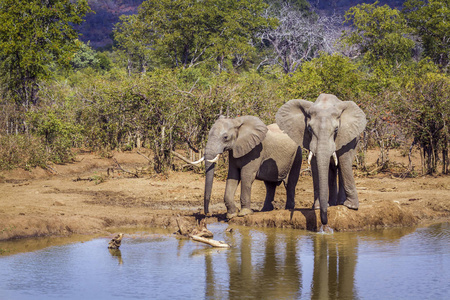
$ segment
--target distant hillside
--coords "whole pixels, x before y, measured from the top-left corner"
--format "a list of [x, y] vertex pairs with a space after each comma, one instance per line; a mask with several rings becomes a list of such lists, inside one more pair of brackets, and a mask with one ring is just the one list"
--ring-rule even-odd
[[[113, 25], [119, 21], [119, 16], [123, 14], [133, 14], [137, 13], [138, 7], [145, 0], [88, 0], [90, 7], [95, 13], [88, 14], [84, 23], [76, 28], [82, 33], [81, 40], [85, 42], [90, 41], [90, 45], [94, 48], [107, 47], [113, 44], [112, 33]], [[366, 0], [308, 0], [312, 6], [324, 14], [343, 14], [351, 7], [361, 3], [373, 3], [376, 1]], [[387, 4], [393, 7], [400, 8], [405, 0], [379, 0], [381, 5]]]
[[90, 41], [90, 45], [94, 48], [107, 47], [113, 44], [112, 34], [112, 30], [114, 26], [119, 20], [120, 15], [126, 14], [128, 15], [137, 13], [138, 7], [145, 0], [87, 0], [91, 8], [95, 13], [88, 14], [85, 18], [86, 21], [81, 24], [78, 29], [81, 34], [81, 40], [85, 42]]
[[[313, 7], [322, 12], [329, 14], [337, 13], [338, 14], [343, 14], [351, 7], [363, 3], [370, 3], [370, 4], [375, 2], [375, 0], [307, 0]], [[407, 0], [379, 0], [379, 5], [383, 5], [387, 4], [392, 8], [401, 8], [402, 4]]]

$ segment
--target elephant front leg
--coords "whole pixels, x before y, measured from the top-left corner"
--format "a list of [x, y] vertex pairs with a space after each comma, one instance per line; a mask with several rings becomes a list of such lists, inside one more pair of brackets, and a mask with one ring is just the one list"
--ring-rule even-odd
[[256, 177], [256, 173], [249, 176], [245, 176], [241, 174], [242, 179], [241, 182], [241, 194], [240, 199], [241, 205], [241, 209], [237, 215], [241, 217], [253, 213], [253, 211], [251, 208], [251, 190], [252, 184]]
[[353, 174], [352, 164], [355, 150], [353, 149], [340, 156], [340, 162], [338, 171], [339, 173], [339, 190], [338, 199], [339, 203], [351, 209], [357, 210], [359, 207], [359, 201], [357, 193], [356, 186]]
[[229, 170], [228, 176], [227, 178], [224, 199], [225, 205], [227, 209], [227, 219], [230, 219], [236, 216], [237, 216], [237, 209], [234, 200], [234, 196], [240, 181], [240, 176], [238, 171], [236, 170]]
[[338, 171], [338, 167], [336, 166], [334, 161], [332, 160], [330, 163], [329, 174], [329, 178], [328, 176], [329, 182], [329, 206], [336, 206], [337, 204], [338, 194], [337, 181]]
[[274, 209], [274, 207], [272, 203], [273, 202], [276, 189], [277, 183], [273, 182], [269, 182], [265, 181], [266, 191], [266, 196], [263, 208], [262, 207], [261, 211], [270, 211]]

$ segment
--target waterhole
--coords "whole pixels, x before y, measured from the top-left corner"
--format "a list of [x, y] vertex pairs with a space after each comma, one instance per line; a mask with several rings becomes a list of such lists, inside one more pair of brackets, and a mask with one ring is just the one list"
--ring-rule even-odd
[[[224, 241], [233, 246], [229, 249], [214, 249], [207, 245], [184, 239], [180, 239], [170, 233], [150, 230], [126, 232], [120, 250], [108, 250], [107, 246], [111, 237], [97, 237], [90, 240], [68, 241], [35, 245], [36, 241], [25, 240], [0, 244], [0, 283], [1, 299], [13, 300], [28, 299], [447, 299], [450, 288], [450, 224], [444, 223], [427, 227], [344, 233], [338, 232], [321, 234], [305, 231], [286, 229], [257, 229], [237, 227], [231, 232], [224, 232], [228, 224], [212, 224], [207, 227], [215, 234], [215, 239]], [[27, 250], [26, 243], [35, 243], [26, 252], [11, 254]]]

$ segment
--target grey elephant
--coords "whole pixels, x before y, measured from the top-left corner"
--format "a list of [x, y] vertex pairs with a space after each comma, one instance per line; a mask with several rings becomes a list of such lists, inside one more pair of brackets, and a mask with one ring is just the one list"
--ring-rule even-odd
[[[352, 209], [358, 209], [359, 202], [352, 170], [352, 165], [356, 152], [356, 148], [360, 135], [366, 127], [366, 117], [363, 111], [352, 101], [341, 101], [336, 96], [329, 94], [321, 94], [314, 103], [305, 100], [293, 99], [281, 106], [276, 115], [276, 121], [280, 128], [302, 147], [310, 150], [308, 161], [311, 165], [314, 185], [314, 209], [320, 208], [320, 215], [322, 224], [327, 225], [327, 209], [328, 205], [342, 204]], [[340, 180], [337, 185], [337, 176]]]
[[[206, 173], [204, 197], [204, 211], [206, 215], [209, 211], [209, 205], [213, 182], [215, 163], [224, 151], [229, 151], [229, 164], [224, 199], [227, 210], [227, 218], [252, 214], [251, 203], [251, 187], [255, 179], [264, 181], [266, 188], [266, 197], [262, 211], [273, 210], [273, 201], [276, 187], [284, 181], [287, 194], [286, 209], [293, 209], [295, 205], [295, 188], [298, 180], [301, 164], [301, 148], [286, 134], [281, 131], [275, 123], [267, 126], [258, 118], [253, 116], [243, 116], [235, 118], [226, 118], [221, 116], [213, 125], [210, 130], [204, 156]], [[239, 183], [241, 183], [241, 193], [240, 198], [241, 208], [239, 212], [234, 202], [234, 196]]]

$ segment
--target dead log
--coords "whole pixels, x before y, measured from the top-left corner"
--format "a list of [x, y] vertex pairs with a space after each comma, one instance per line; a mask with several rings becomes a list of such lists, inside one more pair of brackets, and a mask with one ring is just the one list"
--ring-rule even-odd
[[202, 237], [194, 235], [189, 236], [195, 241], [201, 242], [218, 248], [230, 248], [230, 245], [224, 242]]
[[149, 161], [149, 162], [153, 162], [152, 161], [150, 158], [138, 151], [137, 150], [137, 154], [141, 155], [143, 157]]
[[201, 219], [198, 224], [197, 228], [193, 229], [190, 235], [193, 235], [206, 238], [211, 238], [213, 237], [213, 233], [209, 230], [207, 228], [205, 219]]
[[108, 245], [108, 249], [119, 249], [119, 248], [121, 244], [122, 239], [124, 235], [125, 234], [120, 233], [112, 239], [109, 243]]
[[197, 225], [197, 228], [192, 229], [185, 226], [185, 222], [181, 219], [177, 218], [176, 220], [179, 229], [178, 233], [182, 235], [190, 238], [195, 241], [204, 243], [214, 247], [223, 248], [230, 248], [230, 245], [226, 244], [225, 242], [212, 239], [213, 235], [211, 231], [207, 229], [205, 219], [200, 220]]
[[139, 174], [138, 176], [137, 172], [134, 173], [130, 171], [126, 170], [119, 164], [117, 160], [114, 157], [112, 158], [116, 164], [118, 168], [119, 169], [124, 172], [132, 175], [137, 178], [139, 178]]

